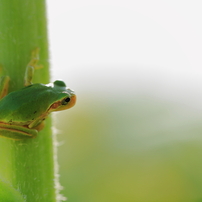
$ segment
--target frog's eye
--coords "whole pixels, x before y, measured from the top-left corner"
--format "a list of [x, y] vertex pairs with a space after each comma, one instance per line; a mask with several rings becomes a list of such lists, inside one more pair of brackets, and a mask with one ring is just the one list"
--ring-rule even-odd
[[51, 111], [58, 111], [68, 109], [74, 106], [76, 102], [76, 97], [74, 94], [73, 96], [64, 98], [65, 99], [56, 102], [51, 105], [49, 109], [49, 113]]
[[70, 101], [71, 100], [68, 96], [67, 98], [63, 99], [61, 104], [63, 105], [67, 105]]

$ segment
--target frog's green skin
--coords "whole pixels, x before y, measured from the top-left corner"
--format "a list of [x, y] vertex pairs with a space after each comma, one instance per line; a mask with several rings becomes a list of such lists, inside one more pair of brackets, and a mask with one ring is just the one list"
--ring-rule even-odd
[[[76, 101], [76, 97], [73, 91], [66, 88], [65, 82], [57, 80], [52, 84], [45, 85], [38, 83], [29, 85], [19, 90], [10, 93], [6, 96], [9, 81], [9, 77], [6, 76], [1, 79], [0, 97], [4, 97], [0, 101], [0, 135], [9, 138], [17, 140], [35, 137], [38, 133], [43, 127], [43, 122], [46, 118], [50, 112], [62, 110], [67, 109], [73, 106]], [[28, 66], [25, 74], [29, 74], [25, 76], [25, 84], [30, 84], [31, 82], [30, 78], [32, 79], [31, 71], [32, 67]]]

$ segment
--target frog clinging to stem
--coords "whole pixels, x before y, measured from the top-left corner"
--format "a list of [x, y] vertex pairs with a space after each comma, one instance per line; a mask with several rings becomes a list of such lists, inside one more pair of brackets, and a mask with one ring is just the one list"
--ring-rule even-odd
[[1, 77], [0, 84], [0, 136], [8, 138], [17, 140], [33, 138], [37, 136], [38, 132], [43, 129], [44, 121], [50, 113], [54, 111], [58, 111], [68, 109], [75, 105], [76, 100], [76, 96], [73, 90], [66, 88], [66, 84], [62, 81], [58, 80], [50, 84], [44, 84], [38, 83], [32, 84], [32, 80], [34, 71], [37, 67], [39, 49], [35, 49], [32, 54], [31, 60], [26, 68], [25, 77], [25, 87], [16, 91], [7, 94], [10, 78], [6, 76]]

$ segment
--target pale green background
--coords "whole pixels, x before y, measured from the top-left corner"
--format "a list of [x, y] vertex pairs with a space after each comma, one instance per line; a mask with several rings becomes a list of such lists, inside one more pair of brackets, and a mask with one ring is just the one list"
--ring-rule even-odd
[[202, 201], [202, 72], [202, 26], [201, 21], [202, 17], [200, 1], [155, 1], [109, 0], [95, 1], [91, 0], [58, 1], [48, 0], [49, 33], [51, 52], [52, 80], [61, 79], [77, 92], [78, 98], [76, 106], [68, 111], [57, 113], [55, 125], [58, 129], [59, 151], [59, 160], [61, 175], [61, 183], [64, 187], [63, 194], [68, 197], [70, 202], [190, 202], [197, 202]]

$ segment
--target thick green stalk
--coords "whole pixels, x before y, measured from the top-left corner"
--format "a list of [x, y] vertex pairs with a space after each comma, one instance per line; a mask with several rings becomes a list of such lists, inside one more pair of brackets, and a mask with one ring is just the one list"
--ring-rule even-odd
[[[35, 71], [34, 80], [33, 82], [48, 83], [49, 82], [48, 61], [48, 50], [45, 5], [45, 0], [0, 0], [0, 54], [1, 74], [10, 76], [11, 79], [10, 84], [9, 91], [15, 91], [15, 90], [23, 87], [25, 69], [31, 57], [31, 51], [37, 47], [40, 47], [40, 59], [39, 63], [43, 65], [43, 68]], [[0, 138], [0, 201], [13, 201], [9, 198], [12, 194], [16, 197], [23, 197], [22, 201], [33, 202], [52, 202], [56, 201], [54, 185], [54, 179], [53, 146], [50, 125], [50, 117], [46, 121], [46, 126], [35, 139], [18, 141]], [[6, 196], [1, 196], [1, 190], [5, 194], [4, 189], [8, 190], [8, 199], [2, 198]], [[21, 201], [19, 199], [15, 201]]]

